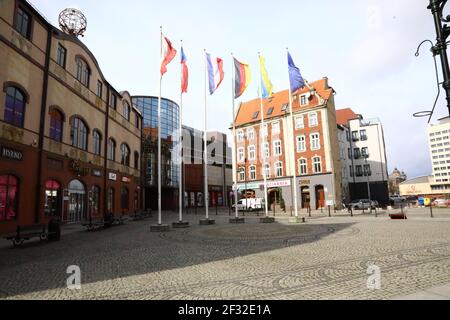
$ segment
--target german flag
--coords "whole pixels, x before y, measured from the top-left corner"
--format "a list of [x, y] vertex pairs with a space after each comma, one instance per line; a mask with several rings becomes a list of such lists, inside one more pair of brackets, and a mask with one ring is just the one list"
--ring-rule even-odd
[[234, 59], [235, 71], [235, 99], [239, 98], [245, 91], [247, 88], [251, 80], [251, 75], [249, 65], [241, 63], [238, 60]]

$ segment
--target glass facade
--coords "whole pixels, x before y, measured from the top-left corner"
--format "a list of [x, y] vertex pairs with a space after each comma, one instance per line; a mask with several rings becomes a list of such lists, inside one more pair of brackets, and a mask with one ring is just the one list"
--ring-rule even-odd
[[[162, 150], [162, 187], [178, 188], [179, 184], [179, 161], [177, 161], [179, 156], [174, 150], [179, 141], [178, 133], [179, 123], [179, 105], [168, 99], [162, 98], [161, 105], [161, 128]], [[158, 114], [158, 97], [149, 97], [137, 96], [132, 98], [133, 103], [141, 112], [143, 116], [144, 130], [144, 139], [150, 135], [150, 143], [143, 142], [143, 155], [146, 174], [146, 186], [156, 186], [157, 182], [157, 165], [156, 161], [157, 157]]]

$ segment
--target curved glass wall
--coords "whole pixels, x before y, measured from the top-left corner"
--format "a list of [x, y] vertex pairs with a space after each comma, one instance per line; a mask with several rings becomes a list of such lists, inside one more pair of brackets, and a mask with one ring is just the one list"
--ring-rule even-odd
[[[162, 151], [162, 187], [178, 188], [179, 184], [179, 165], [177, 165], [179, 156], [174, 150], [179, 140], [177, 132], [179, 127], [179, 105], [168, 99], [162, 98], [161, 105], [161, 129]], [[144, 121], [143, 146], [143, 159], [146, 170], [146, 186], [153, 187], [157, 187], [157, 149], [158, 127], [158, 97], [136, 96], [131, 98], [135, 106], [142, 112]]]

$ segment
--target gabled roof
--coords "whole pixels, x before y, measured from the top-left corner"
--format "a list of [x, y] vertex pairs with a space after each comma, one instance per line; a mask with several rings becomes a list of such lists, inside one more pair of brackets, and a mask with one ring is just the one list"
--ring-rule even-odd
[[[264, 118], [269, 120], [283, 115], [289, 112], [289, 106], [283, 112], [283, 106], [289, 105], [289, 90], [285, 90], [273, 94], [272, 99], [263, 99]], [[260, 106], [260, 99], [258, 98], [241, 104], [236, 117], [236, 126], [244, 125], [249, 123], [261, 121]], [[301, 108], [306, 110], [320, 105], [319, 96], [326, 101], [329, 100], [334, 91], [333, 88], [329, 87], [327, 78], [322, 79], [308, 84], [316, 90], [317, 94], [311, 97], [308, 106]], [[306, 87], [297, 91], [292, 95], [299, 97], [310, 92], [310, 90], [307, 85]], [[297, 98], [293, 103], [293, 112], [300, 111], [300, 98]], [[268, 115], [268, 111], [273, 108], [272, 114]]]
[[352, 109], [348, 108], [344, 109], [338, 110], [336, 110], [336, 120], [337, 124], [342, 125], [348, 125], [349, 120], [357, 119], [359, 117], [358, 116]]

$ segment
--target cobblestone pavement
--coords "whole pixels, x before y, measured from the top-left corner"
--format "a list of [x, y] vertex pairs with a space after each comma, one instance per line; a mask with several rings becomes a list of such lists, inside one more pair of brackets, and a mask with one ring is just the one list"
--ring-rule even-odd
[[[8, 299], [274, 299], [388, 299], [411, 294], [450, 283], [450, 210], [437, 210], [433, 220], [424, 209], [409, 209], [408, 220], [389, 220], [387, 213], [379, 212], [378, 219], [373, 215], [360, 213], [352, 217], [345, 213], [333, 214], [333, 218], [316, 211], [306, 224], [291, 225], [287, 216], [280, 216], [275, 224], [259, 224], [257, 217], [247, 216], [244, 225], [229, 225], [227, 212], [212, 218], [217, 220], [217, 225], [200, 227], [197, 222], [202, 216], [188, 215], [191, 228], [161, 233], [150, 233], [150, 226], [157, 217], [96, 232], [88, 232], [76, 226], [65, 227], [61, 242], [46, 244], [31, 242], [22, 248], [14, 249], [5, 241], [0, 242], [0, 298]], [[71, 264], [81, 267], [82, 290], [70, 290], [66, 289], [67, 269]], [[373, 264], [381, 268], [381, 290], [367, 289], [367, 268]], [[165, 213], [164, 222], [176, 221], [176, 214]]]

